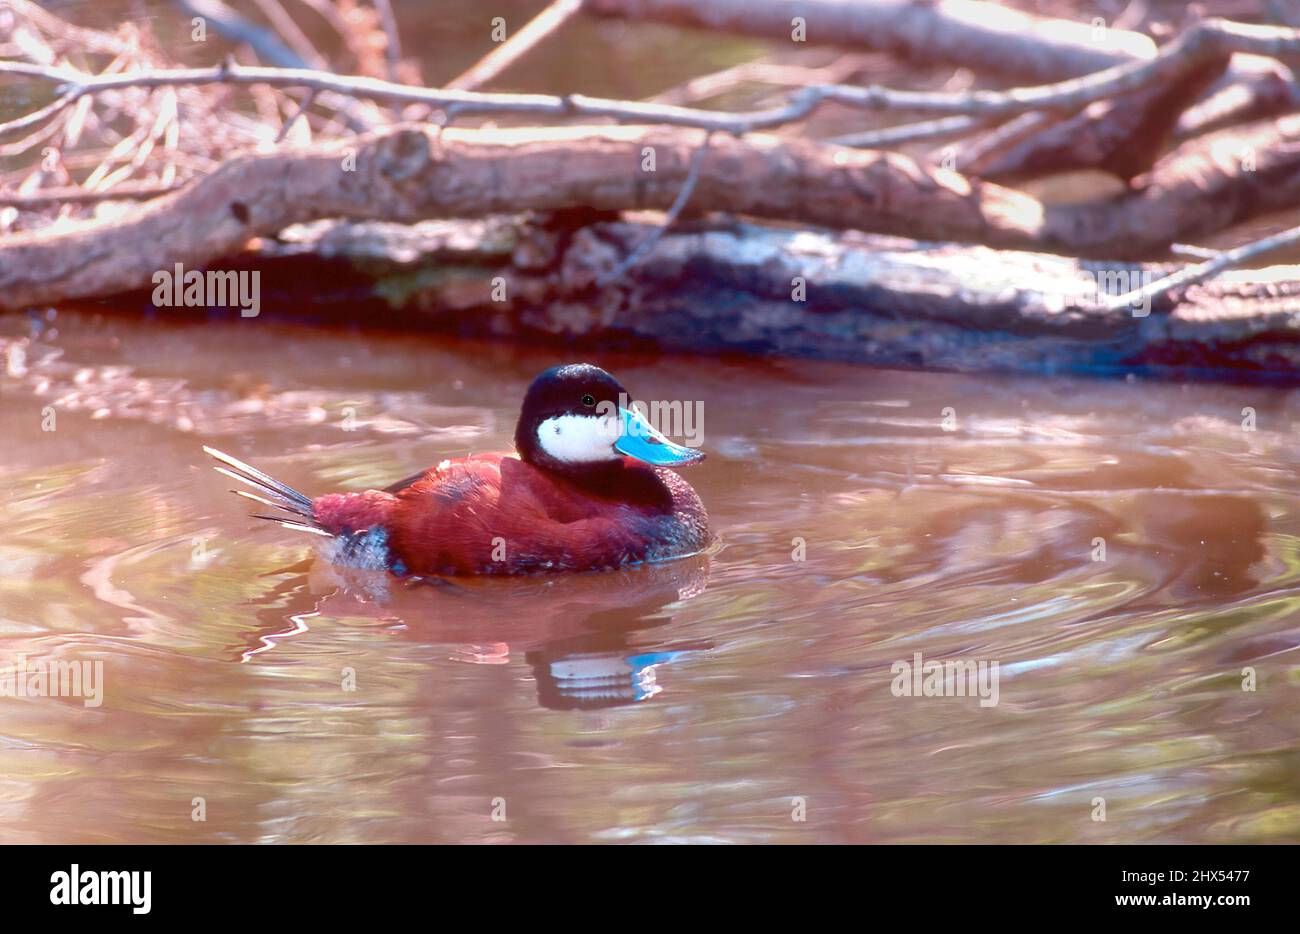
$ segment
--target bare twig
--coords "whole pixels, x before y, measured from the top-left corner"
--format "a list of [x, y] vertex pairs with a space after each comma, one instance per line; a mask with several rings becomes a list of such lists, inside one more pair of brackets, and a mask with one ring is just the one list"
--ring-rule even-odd
[[874, 86], [817, 85], [800, 90], [783, 106], [745, 113], [715, 111], [574, 95], [486, 93], [461, 90], [416, 88], [364, 76], [343, 76], [311, 70], [227, 65], [213, 68], [157, 69], [118, 75], [89, 76], [62, 68], [18, 62], [0, 62], [0, 73], [16, 74], [60, 83], [63, 107], [86, 95], [126, 87], [221, 84], [303, 87], [380, 101], [420, 103], [445, 110], [451, 115], [521, 113], [559, 117], [605, 117], [626, 122], [656, 123], [737, 134], [776, 127], [806, 118], [826, 101], [872, 110], [898, 109], [992, 119], [1005, 118], [1038, 109], [1075, 111], [1094, 101], [1157, 83], [1176, 80], [1203, 66], [1206, 61], [1238, 52], [1279, 55], [1300, 53], [1300, 30], [1258, 26], [1212, 20], [1196, 23], [1152, 59], [1111, 68], [1083, 78], [1004, 92], [982, 91], [952, 93], [903, 91]]
[[853, 75], [862, 70], [869, 55], [838, 55], [828, 64], [817, 67], [777, 63], [761, 60], [746, 62], [695, 78], [651, 98], [654, 103], [684, 105], [726, 93], [746, 83], [766, 84], [785, 87], [804, 87], [809, 85], [847, 82]]
[[961, 136], [988, 124], [990, 120], [964, 116], [951, 116], [928, 121], [905, 124], [839, 136], [825, 142], [857, 148], [879, 149], [895, 147], [905, 143]]
[[[963, 142], [955, 167], [964, 173], [984, 177], [986, 167], [992, 159], [1015, 146], [1040, 138], [1047, 131], [1061, 122], [1067, 115], [1057, 112], [1045, 112], [1039, 111], [1024, 114], [996, 126], [983, 135], [974, 137]], [[941, 153], [931, 153], [931, 159], [937, 159]]]
[[1191, 244], [1174, 243], [1169, 246], [1169, 251], [1173, 254], [1187, 256], [1199, 260], [1213, 259], [1222, 255], [1222, 250], [1203, 247]]
[[1045, 109], [1075, 111], [1093, 102], [1157, 84], [1170, 83], [1199, 69], [1205, 62], [1242, 52], [1276, 56], [1300, 53], [1300, 30], [1252, 25], [1219, 20], [1198, 21], [1149, 60], [1117, 66], [1079, 78], [1051, 84], [1013, 89], [1005, 92], [981, 91], [954, 93], [897, 91], [874, 86], [862, 88], [834, 85], [810, 89], [818, 92], [821, 98], [870, 109], [902, 109], [990, 117], [1012, 117], [1029, 111]]
[[181, 186], [174, 184], [135, 183], [127, 181], [107, 190], [93, 191], [75, 186], [42, 189], [28, 194], [14, 194], [0, 193], [0, 207], [33, 208], [56, 204], [91, 204], [114, 200], [147, 200], [173, 191]]
[[176, 7], [184, 13], [194, 17], [202, 18], [215, 32], [234, 42], [249, 45], [260, 60], [276, 67], [295, 68], [313, 67], [311, 63], [288, 46], [273, 31], [248, 20], [220, 0], [174, 0]]
[[66, 125], [66, 120], [60, 116], [56, 116], [51, 122], [23, 138], [12, 143], [0, 145], [0, 157], [11, 158], [22, 154], [59, 133]]
[[[690, 127], [737, 134], [791, 123], [811, 113], [821, 101], [820, 88], [810, 88], [782, 107], [750, 113], [730, 113], [573, 95], [494, 93], [418, 88], [362, 76], [343, 76], [307, 69], [242, 66], [232, 63], [210, 68], [154, 69], [123, 75], [90, 76], [59, 67], [17, 62], [0, 62], [0, 74], [19, 75], [58, 83], [61, 99], [41, 110], [42, 117], [48, 117], [86, 95], [129, 87], [195, 86], [216, 84], [300, 87], [386, 102], [422, 103], [454, 115], [519, 113], [560, 117], [582, 116]], [[0, 134], [16, 124], [26, 126], [35, 121], [25, 117], [0, 125]]]
[[396, 19], [389, 0], [374, 0], [374, 5], [386, 38], [385, 53], [387, 76], [390, 81], [398, 82], [402, 54], [399, 33]]
[[598, 280], [597, 287], [605, 287], [621, 278], [648, 254], [666, 231], [672, 228], [689, 201], [698, 183], [704, 157], [711, 143], [712, 133], [707, 133], [699, 148], [691, 155], [691, 163], [685, 180], [679, 193], [667, 212], [663, 223], [657, 227], [616, 267]]
[[1179, 116], [1222, 74], [1229, 59], [1220, 57], [1203, 61], [1197, 68], [1156, 84], [1092, 104], [1073, 114], [1056, 111], [1036, 111], [1019, 116], [978, 140], [964, 142], [955, 167], [964, 173], [992, 179], [1013, 175], [1053, 174], [1078, 169], [1103, 169], [1128, 182], [1149, 170], [1165, 150]]
[[74, 102], [78, 95], [71, 91], [61, 95], [45, 106], [22, 117], [0, 124], [0, 135], [5, 135], [35, 126], [60, 113]]
[[1207, 261], [1184, 269], [1178, 272], [1150, 283], [1142, 288], [1110, 298], [1105, 304], [1106, 309], [1113, 311], [1135, 307], [1149, 307], [1149, 303], [1176, 290], [1183, 290], [1214, 278], [1226, 270], [1242, 264], [1255, 257], [1287, 247], [1300, 244], [1300, 227], [1296, 227], [1219, 253]]
[[583, 0], [554, 0], [542, 12], [486, 55], [471, 68], [447, 84], [445, 88], [472, 90], [483, 86], [497, 77], [515, 62], [574, 16], [582, 6]]
[[293, 50], [306, 66], [318, 69], [326, 69], [326, 60], [289, 15], [278, 0], [253, 0], [274, 27], [276, 31]]
[[316, 97], [319, 92], [315, 89], [310, 89], [307, 93], [294, 113], [288, 120], [283, 123], [276, 137], [276, 142], [280, 144], [287, 136], [295, 122], [310, 108]]
[[130, 44], [118, 35], [77, 27], [61, 19], [30, 0], [0, 0], [0, 7], [8, 7], [24, 19], [48, 33], [84, 50], [105, 54], [119, 55], [128, 50]]
[[[174, 0], [175, 5], [184, 12], [205, 19], [213, 30], [234, 42], [243, 43], [251, 48], [259, 60], [278, 68], [319, 70], [325, 62], [304, 37], [306, 57], [288, 46], [275, 32], [251, 22], [220, 0]], [[339, 112], [352, 131], [361, 132], [378, 123], [376, 115], [361, 112], [356, 104], [327, 92], [321, 102]], [[272, 4], [270, 10], [278, 10], [283, 18], [288, 19], [282, 8]], [[293, 29], [297, 29], [290, 18], [289, 23]]]

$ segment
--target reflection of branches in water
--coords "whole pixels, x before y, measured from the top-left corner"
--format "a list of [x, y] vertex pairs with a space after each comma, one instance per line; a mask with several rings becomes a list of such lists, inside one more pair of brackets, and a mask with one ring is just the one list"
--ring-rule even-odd
[[[318, 615], [319, 601], [309, 593], [306, 575], [301, 573], [311, 568], [313, 562], [309, 559], [260, 575], [264, 577], [279, 577], [286, 574], [296, 575], [279, 581], [261, 597], [248, 602], [261, 607], [254, 615], [261, 625], [258, 630], [248, 634], [255, 642], [246, 644], [239, 654], [239, 662], [246, 663], [255, 656], [276, 648], [280, 640], [309, 631], [305, 618]], [[283, 628], [286, 619], [292, 624], [289, 628]], [[297, 598], [307, 596], [306, 604]], [[286, 609], [294, 611], [285, 614]]]
[[[488, 432], [490, 418], [484, 410], [432, 404], [424, 392], [388, 390], [341, 398], [336, 393], [281, 385], [229, 372], [218, 387], [205, 385], [178, 365], [171, 373], [147, 372], [133, 365], [105, 364], [71, 352], [48, 335], [55, 327], [37, 319], [34, 336], [11, 336], [0, 333], [0, 379], [11, 396], [21, 393], [56, 404], [60, 413], [84, 413], [98, 418], [111, 417], [117, 422], [138, 421], [162, 425], [208, 438], [255, 430], [313, 430], [350, 406], [360, 414], [350, 423], [353, 431], [385, 437], [406, 435], [464, 445]], [[200, 345], [210, 350], [216, 338], [206, 331], [202, 336], [180, 337], [180, 350], [171, 344], [166, 355], [192, 361], [200, 352]], [[51, 319], [55, 324], [68, 319], [64, 314]]]
[[278, 632], [260, 634], [258, 638], [262, 644], [258, 647], [247, 650], [241, 656], [240, 663], [246, 663], [257, 655], [277, 647], [280, 640], [306, 632], [310, 630], [305, 621], [306, 617], [320, 615], [315, 613], [291, 615], [287, 618], [293, 623], [293, 627]]

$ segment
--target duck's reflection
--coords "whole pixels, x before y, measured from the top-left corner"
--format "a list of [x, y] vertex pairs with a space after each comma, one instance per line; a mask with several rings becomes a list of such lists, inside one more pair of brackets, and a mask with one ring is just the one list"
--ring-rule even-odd
[[[539, 701], [543, 707], [560, 710], [605, 708], [643, 702], [657, 695], [662, 689], [658, 682], [657, 668], [675, 661], [683, 656], [713, 648], [712, 641], [666, 644], [650, 647], [643, 644], [634, 646], [630, 638], [631, 630], [612, 630], [547, 644], [524, 654], [536, 681]], [[651, 625], [663, 625], [667, 619]]]
[[[557, 710], [598, 709], [644, 702], [660, 693], [659, 669], [685, 656], [714, 648], [712, 641], [667, 641], [646, 636], [671, 624], [676, 605], [702, 594], [708, 583], [709, 557], [702, 555], [670, 562], [596, 573], [500, 579], [396, 579], [384, 573], [341, 569], [320, 561], [311, 562], [308, 572], [281, 582], [260, 600], [259, 625], [240, 650], [244, 662], [275, 649], [320, 620], [368, 618], [394, 622], [394, 631], [407, 639], [446, 648], [452, 661], [501, 666], [522, 655], [532, 671], [540, 705]], [[294, 572], [307, 569], [306, 564], [293, 566]]]

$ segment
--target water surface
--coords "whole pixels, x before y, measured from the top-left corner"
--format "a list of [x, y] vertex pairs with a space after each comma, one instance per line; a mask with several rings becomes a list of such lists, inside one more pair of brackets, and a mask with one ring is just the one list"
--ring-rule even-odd
[[[565, 354], [417, 336], [353, 335], [250, 320], [180, 324], [64, 312], [52, 318], [0, 317], [0, 497], [0, 667], [20, 657], [103, 662], [103, 704], [72, 698], [0, 697], [0, 840], [7, 842], [510, 842], [1275, 842], [1300, 840], [1300, 565], [1295, 392], [1276, 389], [907, 373], [813, 363], [592, 354], [642, 399], [702, 401], [707, 462], [686, 474], [706, 501], [721, 547], [699, 559], [615, 573], [411, 588], [314, 562], [309, 537], [256, 521], [199, 453], [202, 443], [224, 448], [309, 493], [382, 485], [449, 456], [508, 447], [519, 400], [531, 376]], [[971, 697], [895, 697], [891, 666], [920, 652], [924, 658], [998, 661], [997, 705]]]

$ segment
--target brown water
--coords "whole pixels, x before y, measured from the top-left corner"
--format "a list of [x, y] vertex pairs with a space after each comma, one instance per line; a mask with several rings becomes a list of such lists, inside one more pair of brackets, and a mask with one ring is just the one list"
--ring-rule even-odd
[[[707, 462], [688, 473], [707, 505], [722, 546], [706, 558], [617, 573], [392, 589], [383, 576], [339, 575], [312, 559], [309, 537], [255, 521], [199, 455], [203, 442], [225, 448], [309, 492], [380, 485], [449, 456], [507, 446], [522, 389], [557, 354], [420, 337], [351, 336], [249, 321], [182, 325], [61, 314], [52, 322], [0, 317], [4, 512], [0, 536], [0, 667], [20, 657], [104, 663], [101, 706], [73, 697], [0, 697], [0, 841], [597, 841], [1300, 841], [1300, 519], [1296, 512], [1299, 396], [1282, 390], [915, 374], [807, 363], [598, 356], [639, 398], [703, 402]], [[891, 665], [922, 657], [999, 662], [997, 705], [972, 697], [895, 697]], [[1242, 407], [1255, 409], [1256, 431], [1242, 430]], [[1243, 691], [1243, 668], [1255, 669], [1257, 690]]]

